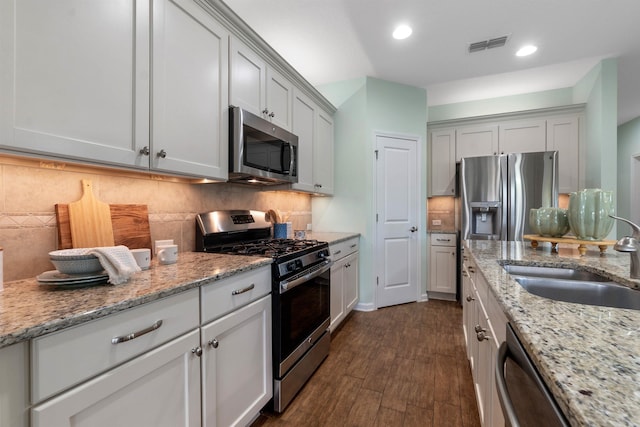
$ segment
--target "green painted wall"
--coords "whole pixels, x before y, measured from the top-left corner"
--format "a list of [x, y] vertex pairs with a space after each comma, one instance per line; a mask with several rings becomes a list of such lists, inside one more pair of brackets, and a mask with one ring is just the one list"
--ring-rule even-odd
[[488, 115], [555, 107], [570, 105], [573, 103], [573, 90], [569, 88], [560, 89], [494, 98], [490, 99], [457, 103], [429, 107], [428, 111], [429, 121], [433, 122]]
[[[319, 86], [318, 90], [338, 109], [334, 117], [335, 135], [335, 192], [333, 197], [315, 197], [312, 202], [314, 230], [357, 232], [361, 233], [360, 260], [360, 309], [375, 309], [375, 252], [374, 157], [375, 132], [418, 136], [421, 140], [421, 200], [426, 200], [426, 137], [427, 105], [426, 90], [367, 77]], [[426, 293], [426, 203], [419, 203], [421, 222], [418, 227], [424, 232], [420, 234], [421, 260], [421, 293]]]
[[[617, 210], [619, 216], [630, 219], [638, 224], [640, 220], [640, 212], [632, 211], [631, 200], [630, 193], [640, 191], [638, 188], [640, 182], [632, 182], [632, 164], [635, 164], [636, 170], [640, 171], [640, 117], [618, 126], [617, 178], [618, 191]], [[617, 237], [620, 238], [632, 232], [627, 225], [619, 224], [617, 228]]]

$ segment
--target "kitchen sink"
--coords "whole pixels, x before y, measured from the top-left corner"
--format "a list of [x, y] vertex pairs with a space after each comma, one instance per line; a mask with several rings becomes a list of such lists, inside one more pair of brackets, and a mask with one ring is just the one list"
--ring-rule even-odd
[[526, 290], [535, 295], [555, 300], [583, 304], [640, 310], [640, 291], [630, 289], [596, 273], [573, 269], [512, 265], [504, 265], [504, 269]]

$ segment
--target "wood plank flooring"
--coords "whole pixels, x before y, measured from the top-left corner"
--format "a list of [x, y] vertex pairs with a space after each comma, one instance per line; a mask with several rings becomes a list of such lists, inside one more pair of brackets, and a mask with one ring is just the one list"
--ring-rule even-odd
[[308, 427], [335, 426], [368, 426], [473, 427], [480, 426], [471, 373], [465, 353], [460, 306], [454, 302], [432, 300], [427, 302], [407, 304], [384, 308], [371, 312], [353, 312], [332, 336], [330, 355], [282, 415], [265, 411], [251, 426], [303, 426]]

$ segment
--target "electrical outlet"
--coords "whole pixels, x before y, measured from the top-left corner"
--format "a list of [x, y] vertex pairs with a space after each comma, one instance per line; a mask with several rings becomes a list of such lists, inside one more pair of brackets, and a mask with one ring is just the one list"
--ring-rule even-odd
[[441, 224], [441, 220], [434, 220], [436, 219], [432, 220], [432, 225], [435, 226], [440, 226]]

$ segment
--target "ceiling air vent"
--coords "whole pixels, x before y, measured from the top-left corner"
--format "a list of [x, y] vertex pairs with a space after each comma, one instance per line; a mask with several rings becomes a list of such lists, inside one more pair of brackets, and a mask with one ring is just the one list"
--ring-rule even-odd
[[507, 42], [508, 36], [503, 36], [494, 38], [487, 40], [471, 43], [469, 44], [468, 51], [469, 53], [473, 53], [481, 51], [488, 49], [500, 47], [504, 46]]

